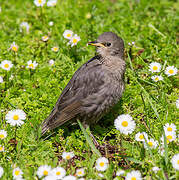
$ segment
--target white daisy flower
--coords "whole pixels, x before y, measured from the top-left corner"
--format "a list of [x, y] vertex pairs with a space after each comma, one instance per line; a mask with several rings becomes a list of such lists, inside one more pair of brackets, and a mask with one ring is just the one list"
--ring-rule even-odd
[[179, 97], [176, 101], [176, 106], [178, 110], [179, 108]]
[[62, 154], [62, 158], [66, 160], [70, 160], [71, 159], [75, 156], [73, 152], [63, 152]]
[[52, 22], [51, 20], [49, 23], [49, 26], [53, 26], [54, 24], [53, 20]]
[[73, 34], [74, 33], [70, 30], [65, 30], [63, 34], [64, 38], [69, 39], [71, 39]]
[[99, 171], [104, 171], [108, 168], [109, 164], [109, 163], [108, 159], [104, 157], [101, 157], [96, 160], [96, 164], [95, 168]]
[[66, 176], [62, 179], [65, 180], [77, 180], [75, 176], [69, 175], [67, 176]]
[[174, 169], [179, 170], [179, 153], [177, 154], [176, 154], [172, 157], [171, 162]]
[[76, 33], [71, 39], [70, 38], [69, 45], [70, 43], [72, 48], [74, 45], [78, 45], [76, 44], [81, 40], [79, 36], [78, 37]]
[[0, 166], [0, 178], [1, 178], [4, 172], [3, 168]]
[[13, 64], [12, 65], [11, 61], [7, 60], [5, 60], [1, 62], [0, 67], [3, 69], [8, 71], [12, 68]]
[[136, 125], [132, 118], [129, 114], [122, 114], [121, 116], [120, 114], [117, 118], [116, 120], [115, 118], [114, 124], [115, 128], [121, 132], [122, 133], [128, 135], [126, 134], [131, 134], [134, 130]]
[[178, 71], [176, 67], [172, 66], [168, 66], [165, 71], [165, 74], [169, 76], [171, 76], [176, 75]]
[[126, 172], [123, 170], [119, 170], [116, 172], [116, 176], [120, 176]]
[[58, 52], [59, 51], [59, 47], [55, 46], [56, 47], [52, 47], [51, 50], [55, 52]]
[[48, 176], [51, 172], [51, 166], [45, 165], [43, 165], [39, 167], [37, 171], [37, 176], [40, 178], [44, 176]]
[[1, 146], [0, 144], [0, 152], [4, 152], [4, 146]]
[[81, 168], [76, 170], [76, 175], [79, 177], [81, 177], [85, 175], [85, 172], [84, 168]]
[[13, 170], [13, 175], [14, 179], [22, 178], [22, 174], [23, 174], [22, 170], [18, 167]]
[[56, 6], [57, 2], [57, 0], [50, 0], [47, 2], [47, 6], [50, 7]]
[[161, 68], [161, 67], [160, 63], [154, 62], [152, 62], [149, 66], [149, 71], [153, 72], [151, 73], [156, 72], [160, 72]]
[[20, 25], [20, 32], [23, 32], [24, 29], [27, 33], [29, 33], [29, 29], [30, 27], [28, 23], [26, 22], [22, 22]]
[[56, 177], [52, 175], [47, 175], [49, 176], [46, 176], [42, 179], [45, 180], [57, 180], [57, 178]]
[[50, 173], [50, 175], [54, 176], [56, 179], [62, 179], [66, 174], [66, 170], [64, 168], [60, 167], [57, 167], [53, 169], [52, 170]]
[[0, 138], [1, 140], [6, 138], [7, 136], [7, 131], [3, 130], [0, 130]]
[[154, 149], [158, 146], [158, 142], [151, 138], [152, 139], [147, 139], [147, 142], [144, 142], [144, 146], [147, 150], [148, 148], [148, 147], [152, 149]]
[[175, 124], [171, 123], [171, 124], [168, 123], [164, 125], [164, 128], [165, 134], [168, 133], [176, 132], [176, 128]]
[[[173, 141], [176, 140], [176, 133], [174, 132], [170, 132], [169, 134], [169, 132], [165, 134], [167, 142], [167, 144], [168, 144]], [[164, 137], [162, 134], [161, 140], [161, 144], [165, 145], [164, 144]]]
[[30, 60], [26, 63], [28, 64], [27, 67], [27, 68], [31, 69], [35, 69], [37, 67], [38, 63], [36, 61], [32, 62], [32, 60]]
[[0, 83], [3, 83], [3, 78], [4, 77], [0, 76]]
[[10, 47], [9, 49], [10, 49], [15, 52], [19, 51], [18, 50], [18, 47], [15, 42], [13, 42]]
[[125, 180], [142, 180], [141, 174], [140, 171], [136, 171], [134, 170], [128, 173], [127, 174], [125, 178]]
[[164, 80], [162, 79], [164, 78], [160, 75], [161, 76], [156, 75], [154, 76], [152, 76], [151, 79], [156, 82]]
[[46, 42], [46, 41], [50, 38], [46, 35], [42, 37], [42, 41]]
[[161, 169], [158, 167], [153, 167], [152, 170], [153, 171], [156, 173]]
[[34, 4], [38, 7], [41, 7], [45, 4], [46, 0], [34, 0]]
[[5, 117], [5, 119], [8, 121], [6, 122], [12, 125], [13, 126], [17, 126], [15, 125], [20, 126], [23, 124], [24, 124], [24, 120], [26, 119], [26, 115], [24, 111], [19, 109], [15, 109], [17, 110], [12, 110], [7, 113]]
[[143, 132], [142, 133], [138, 132], [135, 136], [135, 140], [138, 141], [146, 142], [145, 141], [145, 139], [148, 139], [148, 137], [147, 133]]
[[50, 60], [49, 61], [49, 65], [52, 66], [54, 65], [54, 60], [52, 59]]

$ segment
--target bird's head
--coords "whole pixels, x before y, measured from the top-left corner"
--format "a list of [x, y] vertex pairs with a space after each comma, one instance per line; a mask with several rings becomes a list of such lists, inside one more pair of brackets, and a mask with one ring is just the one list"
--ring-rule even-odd
[[100, 35], [96, 41], [89, 42], [88, 45], [96, 46], [97, 47], [97, 51], [100, 55], [104, 57], [109, 56], [120, 56], [118, 57], [123, 58], [124, 56], [124, 43], [122, 39], [123, 38], [118, 37], [115, 33], [111, 32], [104, 32], [104, 33]]

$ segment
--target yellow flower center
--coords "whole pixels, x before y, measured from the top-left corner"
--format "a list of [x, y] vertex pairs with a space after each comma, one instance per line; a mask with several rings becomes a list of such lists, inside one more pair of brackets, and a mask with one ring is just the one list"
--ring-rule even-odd
[[155, 81], [158, 81], [160, 79], [157, 77], [156, 76]]
[[171, 134], [170, 136], [169, 134], [167, 137], [168, 140], [171, 140], [172, 138]]
[[61, 172], [59, 171], [55, 173], [57, 174], [55, 175], [61, 175]]
[[82, 171], [80, 171], [79, 170], [78, 175], [82, 175]]
[[16, 52], [17, 52], [17, 47], [16, 46], [12, 46], [12, 50]]
[[73, 39], [73, 43], [77, 43], [79, 41], [77, 39]]
[[3, 147], [1, 145], [0, 147], [0, 151], [3, 151]]
[[0, 134], [0, 139], [2, 139], [6, 137], [2, 134]]
[[139, 139], [144, 139], [144, 135], [142, 133], [139, 137]]
[[46, 170], [45, 169], [43, 173], [46, 177], [48, 175], [48, 171]]
[[67, 34], [67, 37], [71, 37], [71, 34]]
[[58, 48], [56, 47], [53, 48], [54, 51], [58, 51]]
[[9, 64], [5, 64], [4, 66], [5, 68], [9, 68]]
[[14, 115], [13, 118], [14, 120], [18, 120], [19, 118], [19, 116], [18, 115]]
[[20, 175], [20, 171], [18, 170], [16, 170], [15, 173], [16, 176]]
[[148, 142], [148, 144], [151, 148], [153, 145], [153, 143], [152, 142]]
[[41, 4], [42, 2], [42, 0], [38, 0], [38, 3]]
[[29, 65], [30, 68], [34, 68], [34, 66], [32, 63], [30, 64]]
[[179, 164], [179, 159], [177, 162], [178, 166]]
[[68, 160], [71, 158], [70, 155], [67, 155], [66, 158]]
[[103, 167], [105, 163], [104, 162], [100, 162], [99, 164], [102, 168]]
[[174, 72], [173, 68], [172, 70], [171, 68], [168, 72], [170, 73], [168, 74], [173, 74]]
[[167, 131], [172, 131], [172, 129], [173, 128], [169, 127], [168, 126]]
[[127, 127], [128, 126], [128, 122], [127, 121], [123, 121], [122, 124], [122, 126]]
[[136, 180], [136, 177], [132, 177], [131, 180]]
[[153, 70], [157, 70], [159, 68], [157, 66], [153, 66]]

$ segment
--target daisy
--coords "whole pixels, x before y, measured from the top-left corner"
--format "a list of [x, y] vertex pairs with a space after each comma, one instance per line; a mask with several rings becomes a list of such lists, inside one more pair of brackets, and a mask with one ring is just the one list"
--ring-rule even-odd
[[19, 109], [15, 109], [17, 110], [12, 110], [7, 113], [5, 117], [5, 119], [8, 121], [6, 122], [12, 125], [13, 126], [17, 126], [15, 125], [19, 126], [23, 124], [24, 124], [24, 120], [26, 119], [26, 115], [24, 111]]
[[10, 49], [15, 52], [19, 51], [18, 50], [18, 47], [15, 42], [13, 42], [10, 47], [9, 49]]
[[42, 37], [42, 41], [46, 42], [46, 41], [50, 38], [46, 35]]
[[151, 138], [152, 139], [147, 139], [147, 142], [144, 142], [144, 146], [147, 150], [148, 148], [148, 147], [152, 149], [154, 149], [158, 146], [158, 142]]
[[3, 83], [3, 78], [4, 77], [0, 76], [0, 83]]
[[45, 4], [46, 0], [34, 0], [34, 4], [38, 7], [40, 7], [41, 5], [41, 7]]
[[50, 174], [51, 168], [51, 167], [47, 165], [43, 165], [39, 167], [37, 171], [37, 176], [40, 178], [44, 176], [48, 176]]
[[62, 179], [65, 180], [76, 180], [76, 177], [71, 175], [67, 175], [69, 176], [66, 176]]
[[179, 154], [176, 154], [172, 157], [171, 162], [174, 169], [179, 170]]
[[49, 61], [49, 65], [52, 66], [54, 65], [54, 60], [52, 59], [50, 60]]
[[50, 0], [47, 2], [47, 6], [50, 7], [56, 6], [57, 2], [57, 0]]
[[129, 114], [123, 114], [119, 116], [118, 116], [116, 120], [115, 118], [114, 125], [117, 130], [118, 130], [122, 133], [128, 135], [126, 134], [131, 134], [134, 130], [136, 125], [132, 118]]
[[168, 133], [176, 132], [176, 128], [175, 124], [171, 123], [171, 124], [168, 123], [164, 125], [164, 128], [165, 134]]
[[75, 156], [73, 152], [63, 152], [62, 154], [62, 158], [66, 160], [69, 160]]
[[96, 162], [96, 166], [95, 166], [98, 171], [104, 171], [108, 168], [109, 164], [109, 163], [108, 159], [104, 157], [101, 157], [97, 159]]
[[50, 173], [50, 175], [54, 176], [56, 179], [62, 179], [66, 174], [66, 170], [64, 168], [60, 167], [57, 167], [53, 169], [52, 170]]
[[176, 101], [176, 106], [178, 110], [179, 108], [179, 97]]
[[136, 171], [134, 170], [128, 173], [127, 174], [125, 178], [125, 180], [142, 180], [141, 174], [140, 171]]
[[8, 71], [12, 68], [13, 64], [12, 65], [11, 61], [7, 60], [5, 60], [1, 62], [0, 67], [3, 69]]
[[57, 178], [56, 177], [52, 175], [47, 175], [49, 176], [46, 176], [42, 179], [45, 180], [57, 180]]
[[0, 130], [0, 138], [1, 140], [6, 138], [7, 136], [7, 132], [4, 130]]
[[50, 21], [49, 24], [49, 26], [53, 26], [54, 22], [53, 24], [53, 21]]
[[123, 170], [119, 170], [116, 172], [116, 176], [120, 176], [126, 172]]
[[37, 61], [32, 62], [32, 60], [30, 60], [26, 63], [28, 64], [27, 67], [27, 68], [31, 69], [35, 69], [37, 67], [38, 63], [35, 62]]
[[156, 76], [152, 76], [151, 79], [156, 82], [163, 80], [163, 78], [160, 74], [160, 76], [154, 75]]
[[78, 37], [76, 33], [71, 39], [70, 38], [69, 45], [70, 43], [72, 48], [74, 45], [78, 45], [76, 44], [81, 40], [79, 36]]
[[160, 63], [154, 62], [152, 62], [149, 66], [149, 71], [153, 72], [151, 73], [156, 72], [160, 72], [161, 67]]
[[60, 47], [54, 46], [56, 47], [52, 47], [51, 50], [55, 52], [58, 52], [59, 48]]
[[135, 140], [138, 141], [146, 142], [145, 141], [145, 139], [148, 139], [148, 137], [147, 133], [143, 132], [142, 133], [138, 132], [135, 136]]
[[79, 177], [81, 177], [85, 175], [85, 172], [84, 168], [81, 168], [76, 170], [76, 175]]
[[92, 17], [91, 13], [87, 13], [85, 17], [87, 18], [85, 19], [90, 19]]
[[23, 174], [22, 170], [18, 167], [13, 170], [13, 175], [14, 179], [22, 178], [22, 174]]
[[4, 171], [2, 167], [0, 165], [0, 179], [2, 176]]
[[73, 34], [74, 33], [70, 30], [65, 30], [63, 34], [64, 38], [69, 39], [71, 39]]
[[178, 70], [177, 69], [176, 67], [172, 66], [168, 66], [165, 71], [165, 74], [169, 76], [171, 76], [176, 75]]
[[28, 23], [26, 22], [22, 22], [20, 25], [20, 32], [23, 32], [24, 29], [28, 34], [29, 32], [29, 28], [30, 28]]
[[4, 152], [4, 146], [1, 146], [0, 144], [0, 152]]
[[[167, 144], [168, 144], [173, 141], [176, 140], [176, 133], [174, 132], [170, 133], [172, 132], [168, 133], [166, 133], [165, 136], [166, 136]], [[161, 140], [161, 144], [164, 144], [164, 137], [162, 134]]]
[[153, 171], [156, 173], [161, 169], [157, 167], [153, 167], [152, 170]]

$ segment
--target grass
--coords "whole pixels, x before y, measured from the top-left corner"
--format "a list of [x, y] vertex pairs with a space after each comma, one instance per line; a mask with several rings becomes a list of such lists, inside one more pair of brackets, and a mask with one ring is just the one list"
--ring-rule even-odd
[[[164, 80], [156, 83], [151, 80], [152, 73], [148, 69], [150, 63], [156, 61], [162, 65], [162, 74], [166, 66], [172, 65], [179, 67], [177, 63], [179, 57], [178, 50], [179, 35], [177, 30], [179, 19], [177, 15], [179, 5], [177, 1], [162, 0], [150, 1], [146, 0], [136, 1], [125, 0], [117, 1], [113, 0], [109, 1], [59, 0], [55, 7], [36, 7], [32, 0], [18, 1], [9, 0], [1, 2], [0, 25], [0, 61], [9, 60], [15, 65], [9, 72], [0, 68], [0, 75], [5, 80], [0, 85], [0, 129], [7, 130], [8, 137], [0, 142], [5, 148], [5, 152], [0, 152], [0, 164], [4, 169], [3, 179], [12, 179], [12, 169], [17, 166], [21, 168], [25, 179], [37, 179], [36, 171], [40, 165], [48, 164], [55, 168], [58, 164], [66, 169], [68, 174], [74, 175], [76, 168], [86, 167], [86, 179], [100, 179], [94, 165], [97, 158], [96, 154], [92, 152], [79, 126], [63, 127], [56, 129], [54, 133], [50, 132], [45, 136], [52, 135], [45, 139], [40, 137], [40, 124], [49, 114], [55, 104], [57, 99], [75, 71], [95, 54], [95, 49], [85, 45], [89, 41], [95, 40], [97, 36], [106, 31], [112, 31], [122, 37], [125, 43], [127, 69], [125, 75], [126, 88], [120, 103], [96, 125], [91, 129], [100, 144], [107, 143], [111, 145], [117, 145], [118, 149], [117, 153], [106, 154], [110, 161], [109, 168], [104, 173], [104, 179], [112, 179], [118, 169], [124, 169], [126, 173], [132, 170], [139, 170], [146, 179], [177, 179], [179, 174], [172, 166], [171, 159], [178, 151], [178, 144], [177, 139], [165, 146], [165, 155], [161, 156], [157, 149], [151, 150], [146, 150], [141, 142], [135, 141], [135, 133], [144, 131], [151, 137], [159, 141], [163, 133], [163, 126], [167, 123], [176, 123], [179, 116], [175, 103], [178, 98], [179, 91], [177, 86], [179, 82], [177, 76], [164, 76]], [[132, 134], [125, 136], [114, 128], [114, 119], [121, 114], [130, 114], [136, 122], [136, 129]], [[23, 126], [16, 128], [6, 123], [5, 116], [7, 112], [16, 108], [23, 109], [27, 116]], [[81, 39], [76, 46], [70, 47], [62, 35], [67, 28], [79, 35]], [[62, 151], [73, 151], [76, 155], [74, 159], [67, 162], [61, 159]], [[20, 32], [19, 28], [22, 21], [30, 23], [30, 33]], [[29, 59], [37, 61], [38, 65], [36, 69], [31, 71], [26, 68]], [[14, 40], [19, 47], [17, 54], [8, 49]], [[154, 165], [162, 169], [156, 174], [151, 170]], [[42, 42], [41, 37], [48, 34], [50, 38], [47, 42]], [[49, 67], [48, 60], [55, 59], [55, 65]], [[50, 49], [55, 46], [59, 46], [59, 52], [54, 52]], [[135, 46], [131, 47], [127, 43], [135, 41]], [[48, 26], [50, 21], [54, 22], [54, 26]], [[116, 177], [116, 179], [123, 179], [123, 177]]]

